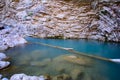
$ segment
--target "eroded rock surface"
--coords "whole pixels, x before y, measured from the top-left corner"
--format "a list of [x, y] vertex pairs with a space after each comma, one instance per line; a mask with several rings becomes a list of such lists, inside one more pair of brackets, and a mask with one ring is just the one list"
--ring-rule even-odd
[[[26, 36], [30, 36], [44, 38], [64, 38], [62, 39], [71, 38], [78, 38], [95, 39], [105, 41], [112, 41], [119, 42], [120, 40], [120, 28], [119, 30], [120, 22], [120, 15], [119, 17], [120, 12], [120, 10], [119, 12], [120, 6], [119, 1], [115, 0], [116, 1], [110, 0], [106, 1], [106, 0], [91, 2], [93, 1], [85, 1], [79, 0], [80, 4], [74, 3], [75, 2], [74, 0], [67, 2], [66, 2], [63, 0], [47, 0], [49, 1], [43, 0], [26, 0], [24, 1], [20, 0], [10, 1], [12, 0], [7, 0], [7, 2], [1, 0], [1, 12], [0, 10], [2, 16], [0, 19], [0, 23], [9, 25], [11, 29], [6, 29], [6, 28], [2, 26], [0, 29], [1, 29], [0, 36], [0, 40], [1, 38], [0, 44], [4, 47], [0, 47], [1, 50], [7, 49], [9, 47], [16, 45], [16, 43], [13, 45], [8, 45], [11, 43], [7, 42], [7, 44], [6, 46], [6, 42], [7, 41], [1, 40], [6, 38], [8, 40], [9, 37], [6, 36], [6, 34], [10, 36], [15, 35], [15, 37], [17, 33], [18, 38], [23, 40], [22, 38]], [[16, 38], [11, 37], [13, 41]], [[14, 43], [14, 42], [15, 41], [11, 42]], [[5, 11], [8, 10], [7, 12]], [[5, 36], [7, 37], [2, 37]], [[7, 30], [7, 34], [6, 32]]]
[[10, 65], [10, 62], [6, 61], [3, 60], [7, 58], [7, 57], [4, 53], [0, 53], [0, 69], [2, 69]]

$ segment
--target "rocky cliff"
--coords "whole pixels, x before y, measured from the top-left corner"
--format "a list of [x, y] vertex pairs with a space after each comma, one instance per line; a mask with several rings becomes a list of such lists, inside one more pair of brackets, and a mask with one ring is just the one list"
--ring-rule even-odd
[[[70, 38], [78, 38], [93, 39], [105, 41], [111, 41], [120, 42], [120, 4], [119, 0], [72, 0], [23, 0], [0, 0], [0, 31], [0, 38], [1, 40], [7, 37], [3, 35], [10, 35], [8, 36], [17, 35], [22, 37], [25, 36], [30, 36], [44, 38], [61, 38], [65, 39]], [[7, 28], [12, 30], [8, 30], [8, 33], [5, 32]]]

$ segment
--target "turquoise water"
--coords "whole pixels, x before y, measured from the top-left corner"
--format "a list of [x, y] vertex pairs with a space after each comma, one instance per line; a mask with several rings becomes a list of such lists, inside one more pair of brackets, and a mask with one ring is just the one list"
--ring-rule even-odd
[[[85, 56], [84, 55], [71, 53], [65, 50], [63, 50], [56, 48], [51, 47], [33, 43], [36, 42], [43, 42], [47, 44], [51, 44], [53, 45], [65, 47], [69, 47], [73, 48], [78, 51], [83, 52], [87, 52], [83, 54], [92, 54], [102, 56], [109, 58], [120, 58], [119, 51], [119, 44], [115, 43], [104, 43], [96, 41], [90, 40], [91, 41], [85, 40], [67, 40], [49, 39], [44, 39], [30, 38], [30, 37], [26, 39], [30, 42], [30, 43], [23, 45], [18, 46], [13, 48], [11, 48], [4, 52], [10, 57], [11, 64], [8, 68], [1, 70], [0, 69], [0, 74], [2, 74], [7, 77], [9, 77], [14, 74], [17, 73], [24, 73], [30, 75], [49, 75], [54, 78], [56, 76], [65, 74], [70, 76], [72, 78], [66, 80], [120, 80], [120, 73], [119, 75], [120, 69], [120, 64], [118, 63], [111, 62], [97, 59]], [[103, 50], [107, 50], [108, 51], [103, 51]], [[113, 48], [113, 49], [110, 48], [114, 47]], [[104, 48], [103, 46], [104, 44]]]
[[66, 40], [58, 39], [43, 39], [35, 38], [27, 37], [26, 39], [30, 42], [39, 42], [53, 45], [65, 47], [72, 48], [74, 48], [74, 50], [88, 54], [91, 54], [100, 56], [108, 58], [116, 58], [114, 59], [118, 58], [119, 60], [120, 56], [120, 43], [105, 42], [98, 41], [92, 40], [86, 40], [82, 39], [78, 40], [76, 39], [72, 40], [70, 39]]

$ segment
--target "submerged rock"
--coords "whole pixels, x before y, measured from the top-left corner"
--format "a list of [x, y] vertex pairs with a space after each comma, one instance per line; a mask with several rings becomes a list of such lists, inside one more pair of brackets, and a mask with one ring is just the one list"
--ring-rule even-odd
[[90, 60], [83, 57], [82, 59], [82, 57], [78, 57], [73, 55], [68, 55], [70, 56], [64, 56], [64, 60], [65, 60], [72, 63], [81, 65], [90, 66], [92, 64]]
[[31, 61], [30, 64], [31, 65], [35, 66], [44, 67], [48, 65], [50, 62], [51, 64], [51, 59], [45, 59], [42, 61]]
[[70, 74], [71, 74], [73, 80], [84, 80], [84, 76], [85, 76], [83, 71], [81, 71], [78, 69], [73, 69]]

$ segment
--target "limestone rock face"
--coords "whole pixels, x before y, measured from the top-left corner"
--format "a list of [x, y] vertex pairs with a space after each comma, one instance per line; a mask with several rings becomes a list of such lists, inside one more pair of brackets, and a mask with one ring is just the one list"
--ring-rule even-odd
[[27, 12], [25, 11], [20, 11], [22, 12], [18, 12], [16, 15], [17, 18], [22, 20], [26, 20], [25, 19], [27, 16]]
[[[80, 39], [78, 38], [93, 39], [105, 41], [111, 41], [120, 42], [120, 27], [119, 29], [120, 23], [120, 15], [119, 17], [120, 11], [120, 5], [118, 4], [119, 0], [105, 0], [97, 1], [99, 0], [94, 0], [95, 2], [92, 0], [47, 0], [22, 0], [17, 1], [5, 0], [1, 0], [0, 4], [0, 16], [0, 23], [5, 24], [10, 26], [8, 30], [8, 27], [7, 29], [3, 27], [4, 25], [0, 28], [0, 50], [4, 50], [8, 48], [8, 47], [12, 47], [16, 45], [20, 42], [20, 43], [22, 42], [17, 39], [24, 41], [22, 43], [25, 41], [22, 38], [26, 36], [30, 36], [44, 38], [61, 38], [65, 39], [70, 38], [75, 38]], [[78, 6], [75, 2], [79, 1], [80, 5]], [[18, 41], [19, 42], [17, 44], [16, 41]]]
[[99, 32], [100, 32], [103, 34], [101, 35], [105, 37], [107, 41], [114, 41], [119, 42], [120, 38], [120, 27], [119, 29], [120, 23], [119, 24], [120, 20], [120, 15], [119, 17], [120, 11], [119, 10], [120, 6], [116, 4], [111, 4], [113, 5], [109, 4], [107, 6], [103, 6], [101, 10], [99, 12], [99, 18], [100, 18], [98, 22], [99, 23], [99, 27], [98, 28]]
[[2, 10], [5, 5], [5, 1], [4, 0], [0, 0], [0, 12]]

